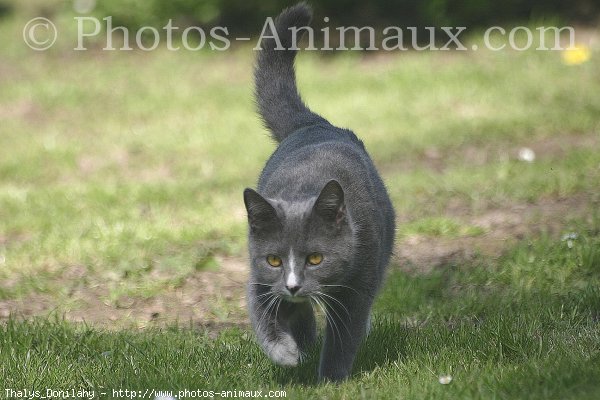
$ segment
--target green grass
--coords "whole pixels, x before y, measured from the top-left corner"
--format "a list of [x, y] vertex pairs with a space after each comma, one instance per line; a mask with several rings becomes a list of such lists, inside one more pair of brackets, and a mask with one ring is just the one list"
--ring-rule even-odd
[[[474, 224], [469, 218], [488, 211], [576, 196], [584, 200], [584, 215], [569, 225], [555, 214], [556, 221], [539, 221], [541, 225], [559, 225], [559, 233], [578, 232], [571, 248], [555, 234], [527, 236], [499, 259], [479, 256], [462, 264], [447, 264], [426, 274], [405, 274], [395, 264], [375, 309], [375, 326], [360, 355], [352, 379], [338, 387], [315, 383], [316, 351], [302, 367], [286, 371], [270, 364], [243, 327], [221, 331], [217, 339], [203, 330], [186, 326], [108, 331], [49, 317], [26, 322], [12, 318], [0, 326], [0, 398], [6, 388], [52, 389], [203, 389], [286, 390], [291, 398], [597, 398], [600, 394], [600, 291], [600, 222], [597, 214], [600, 182], [600, 58], [596, 51], [588, 63], [575, 67], [564, 66], [557, 52], [481, 52], [464, 54], [404, 53], [371, 58], [349, 53], [326, 58], [302, 52], [298, 65], [298, 81], [307, 104], [337, 125], [353, 128], [364, 141], [385, 179], [400, 219], [398, 242], [416, 234], [429, 240], [485, 239], [491, 228]], [[118, 309], [119, 298], [152, 299], [177, 291], [186, 280], [204, 271], [219, 270], [222, 256], [243, 257], [245, 250], [245, 217], [241, 194], [244, 187], [253, 186], [263, 164], [274, 147], [254, 114], [251, 77], [253, 51], [243, 46], [226, 53], [174, 53], [163, 50], [147, 53], [74, 52], [66, 34], [52, 51], [34, 54], [21, 43], [22, 19], [0, 20], [0, 115], [0, 305], [15, 301], [29, 302], [39, 294], [54, 305], [56, 316], [79, 306], [72, 294], [76, 288], [98, 288], [96, 301]], [[236, 302], [212, 298], [215, 313], [225, 322]], [[519, 162], [516, 152], [523, 146], [537, 150], [534, 163]], [[69, 32], [70, 16], [58, 20], [60, 31]], [[438, 377], [449, 373], [454, 379], [449, 385], [440, 385]], [[84, 271], [73, 279], [73, 270]]]
[[[255, 117], [251, 95], [252, 52], [246, 47], [225, 54], [156, 52], [150, 53], [72, 53], [67, 42], [52, 52], [37, 54], [12, 41], [2, 52], [4, 77], [0, 82], [0, 107], [4, 119], [0, 131], [0, 232], [6, 240], [1, 278], [20, 276], [25, 282], [11, 289], [12, 295], [28, 293], [29, 288], [56, 292], [51, 283], [67, 266], [82, 265], [114, 292], [122, 278], [150, 294], [196, 271], [208, 253], [241, 255], [245, 246], [244, 210], [240, 200], [243, 187], [252, 186], [263, 163], [274, 148]], [[563, 66], [557, 53], [481, 52], [474, 55], [445, 55], [404, 53], [381, 60], [361, 59], [352, 53], [324, 60], [306, 52], [299, 60], [299, 83], [308, 103], [338, 125], [352, 127], [363, 139], [382, 171], [399, 214], [408, 218], [419, 233], [425, 217], [441, 222], [449, 205], [457, 202], [468, 212], [551, 196], [566, 196], [580, 192], [594, 193], [600, 181], [600, 152], [588, 146], [569, 148], [571, 143], [597, 136], [600, 108], [597, 60], [577, 67]], [[516, 161], [516, 147], [564, 136], [564, 141], [532, 164]], [[20, 25], [9, 21], [0, 25], [0, 37], [18, 37]], [[427, 154], [432, 151], [440, 156], [439, 166], [432, 166]], [[148, 283], [144, 271], [154, 271], [162, 278]], [[432, 227], [426, 233], [444, 234], [445, 227]], [[38, 283], [28, 284], [26, 276], [35, 276]]]
[[398, 229], [401, 235], [401, 236], [416, 235], [421, 235], [437, 237], [450, 237], [473, 236], [478, 236], [486, 232], [482, 227], [462, 224], [461, 223], [450, 218], [443, 217], [429, 218], [425, 217], [403, 225]]
[[[50, 319], [23, 323], [11, 320], [3, 327], [0, 337], [0, 362], [3, 378], [0, 389], [21, 387], [33, 390], [83, 388], [110, 393], [112, 389], [155, 390], [285, 390], [290, 398], [463, 398], [594, 399], [600, 392], [600, 327], [598, 321], [600, 306], [600, 239], [597, 224], [592, 230], [579, 225], [580, 236], [569, 249], [566, 242], [543, 239], [518, 246], [495, 263], [481, 258], [468, 265], [452, 266], [426, 276], [410, 276], [397, 272], [392, 273], [375, 309], [376, 320], [372, 331], [360, 353], [351, 380], [338, 386], [317, 384], [315, 370], [318, 355], [313, 351], [306, 364], [293, 370], [273, 366], [259, 350], [248, 333], [238, 329], [224, 331], [215, 339], [200, 331], [184, 327], [159, 330], [107, 332]], [[448, 386], [438, 383], [438, 377], [448, 374], [454, 378]]]

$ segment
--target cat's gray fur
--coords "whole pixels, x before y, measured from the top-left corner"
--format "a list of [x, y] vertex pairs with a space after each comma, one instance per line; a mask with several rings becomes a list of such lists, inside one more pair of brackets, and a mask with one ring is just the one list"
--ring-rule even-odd
[[[255, 70], [256, 97], [261, 116], [279, 145], [267, 163], [259, 179], [257, 191], [246, 189], [244, 195], [249, 224], [249, 250], [251, 269], [248, 291], [248, 305], [251, 322], [262, 350], [276, 363], [285, 366], [295, 366], [301, 361], [303, 353], [316, 339], [316, 324], [313, 308], [325, 309], [327, 322], [318, 375], [321, 379], [342, 380], [350, 374], [357, 350], [369, 329], [371, 305], [381, 285], [392, 250], [395, 230], [393, 209], [384, 185], [362, 143], [351, 131], [333, 126], [323, 118], [310, 111], [303, 103], [297, 91], [294, 69], [295, 50], [273, 50], [277, 44], [274, 39], [264, 39]], [[311, 18], [311, 10], [304, 2], [283, 11], [275, 20], [276, 29], [283, 46], [288, 49], [292, 46], [289, 26], [307, 26]], [[306, 256], [315, 252], [323, 254], [323, 262], [316, 266], [308, 264]], [[280, 267], [271, 267], [266, 261], [267, 255], [276, 255], [283, 261]]]

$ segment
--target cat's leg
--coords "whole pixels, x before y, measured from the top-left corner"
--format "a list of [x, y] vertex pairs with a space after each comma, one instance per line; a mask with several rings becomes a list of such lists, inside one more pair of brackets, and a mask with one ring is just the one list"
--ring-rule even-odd
[[319, 379], [324, 380], [339, 381], [347, 378], [351, 372], [356, 353], [370, 326], [370, 312], [373, 299], [369, 296], [346, 296], [333, 299], [326, 297], [327, 321], [324, 344], [322, 349], [319, 370]]
[[288, 321], [289, 331], [296, 342], [302, 354], [306, 353], [309, 347], [315, 343], [317, 338], [317, 327], [313, 308], [310, 302], [304, 303], [287, 303], [285, 306], [289, 308], [287, 315], [289, 315]]
[[309, 302], [303, 303], [294, 303], [282, 301], [276, 313], [276, 324], [279, 328], [279, 335], [280, 339], [272, 343], [272, 359], [278, 364], [286, 366], [294, 366], [301, 362], [303, 357], [310, 346], [316, 342], [317, 333], [316, 328], [316, 323], [312, 307]]
[[316, 326], [312, 309], [309, 303], [290, 303], [274, 296], [266, 295], [255, 295], [250, 293], [248, 299], [251, 321], [259, 344], [263, 350], [274, 363], [283, 366], [296, 366], [299, 362], [303, 352], [316, 338]]

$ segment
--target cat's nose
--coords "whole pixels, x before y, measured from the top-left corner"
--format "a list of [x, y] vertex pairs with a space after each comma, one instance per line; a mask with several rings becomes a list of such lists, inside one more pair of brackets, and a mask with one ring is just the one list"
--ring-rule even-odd
[[296, 285], [286, 285], [286, 287], [291, 294], [294, 295], [301, 287], [302, 286]]

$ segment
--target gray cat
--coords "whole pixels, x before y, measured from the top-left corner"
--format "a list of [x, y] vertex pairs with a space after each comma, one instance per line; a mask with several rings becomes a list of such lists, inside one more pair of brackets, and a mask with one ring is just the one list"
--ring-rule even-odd
[[[275, 38], [263, 38], [255, 72], [257, 104], [265, 124], [279, 144], [263, 170], [258, 183], [258, 190], [246, 189], [243, 194], [249, 222], [249, 250], [251, 271], [247, 294], [250, 319], [259, 343], [266, 354], [276, 363], [283, 366], [296, 366], [309, 346], [316, 341], [316, 326], [314, 310], [318, 308], [324, 312], [327, 324], [318, 374], [320, 379], [338, 381], [347, 378], [351, 371], [358, 347], [370, 328], [370, 311], [375, 297], [381, 285], [392, 250], [395, 230], [394, 211], [384, 185], [362, 143], [350, 130], [337, 128], [305, 106], [298, 93], [295, 80], [294, 61], [296, 50], [276, 50], [277, 44]], [[276, 33], [284, 48], [293, 48], [291, 27], [307, 26], [311, 18], [311, 10], [304, 2], [283, 11], [275, 20]]]

